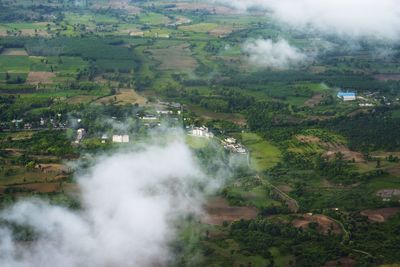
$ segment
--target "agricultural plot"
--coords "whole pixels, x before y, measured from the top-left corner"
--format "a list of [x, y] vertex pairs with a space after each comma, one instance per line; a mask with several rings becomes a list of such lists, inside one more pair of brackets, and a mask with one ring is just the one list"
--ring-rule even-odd
[[164, 70], [173, 70], [185, 72], [192, 71], [197, 67], [197, 61], [192, 57], [192, 53], [188, 46], [188, 45], [183, 44], [178, 46], [172, 46], [167, 48], [159, 49], [153, 49], [149, 50], [153, 57], [156, 61], [161, 62], [157, 69]]
[[205, 207], [207, 213], [202, 222], [213, 225], [222, 225], [223, 221], [230, 222], [236, 221], [242, 219], [251, 219], [256, 217], [258, 213], [257, 209], [250, 207], [245, 207], [233, 206], [229, 205], [227, 201], [221, 198], [213, 198], [208, 201]]
[[51, 72], [29, 72], [26, 81], [26, 83], [31, 84], [49, 84], [53, 83], [53, 78], [55, 78], [55, 73]]
[[6, 48], [5, 50], [4, 48], [0, 55], [5, 56], [28, 56], [28, 55], [25, 49], [19, 48]]
[[140, 13], [139, 16], [139, 20], [141, 24], [147, 24], [154, 25], [167, 24], [171, 22], [171, 20], [167, 17], [161, 14], [152, 12]]
[[8, 56], [0, 55], [0, 73], [10, 72], [11, 73], [25, 73], [29, 72], [30, 68], [29, 67], [29, 57], [25, 56]]
[[277, 163], [281, 161], [281, 154], [280, 150], [269, 142], [263, 139], [259, 135], [252, 133], [242, 133], [242, 141], [245, 146], [249, 149], [250, 153], [250, 165], [256, 170], [261, 172], [267, 170], [272, 167], [276, 165]]
[[137, 104], [141, 106], [142, 106], [146, 105], [147, 101], [147, 99], [142, 96], [138, 94], [132, 89], [119, 89], [116, 95], [109, 96], [100, 98], [95, 101], [96, 103], [103, 104], [110, 104], [110, 103], [118, 105], [133, 104]]

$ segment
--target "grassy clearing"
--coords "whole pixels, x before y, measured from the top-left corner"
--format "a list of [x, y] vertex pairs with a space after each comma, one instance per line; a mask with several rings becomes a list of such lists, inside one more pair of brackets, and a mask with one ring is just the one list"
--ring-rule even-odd
[[281, 161], [281, 154], [280, 150], [269, 142], [263, 139], [258, 135], [254, 133], [242, 133], [242, 141], [245, 146], [249, 149], [250, 153], [250, 163], [253, 168], [258, 171], [264, 171], [274, 166]]
[[148, 13], [141, 13], [139, 16], [140, 23], [145, 24], [157, 25], [161, 24], [165, 24], [170, 22], [170, 19], [167, 17], [161, 14], [150, 12]]
[[382, 189], [400, 189], [400, 179], [397, 178], [392, 176], [386, 175], [386, 176], [375, 178], [369, 181], [366, 185], [367, 188], [371, 190], [376, 191]]
[[274, 260], [274, 266], [281, 267], [291, 266], [289, 265], [290, 261], [294, 262], [294, 257], [289, 255], [282, 255], [278, 248], [272, 247], [274, 248], [270, 248], [269, 250], [273, 256]]
[[244, 200], [246, 205], [254, 206], [255, 207], [259, 209], [260, 209], [271, 206], [281, 206], [281, 203], [270, 198], [267, 191], [265, 187], [261, 186], [256, 186], [256, 187], [249, 189], [243, 190], [243, 188], [239, 187], [235, 187], [229, 188], [229, 194], [231, 197], [235, 197]]
[[24, 73], [29, 72], [29, 58], [26, 56], [0, 56], [0, 72], [1, 72]]
[[206, 147], [210, 141], [209, 139], [200, 137], [191, 136], [187, 135], [189, 136], [186, 136], [186, 142], [191, 148], [198, 149]]
[[229, 121], [239, 125], [244, 125], [246, 124], [246, 120], [242, 114], [234, 113], [222, 113], [211, 111], [202, 107], [193, 105], [188, 105], [188, 108], [199, 116], [206, 120], [211, 120], [216, 119]]
[[104, 97], [97, 100], [96, 99], [96, 103], [105, 104], [111, 103], [119, 105], [130, 104], [146, 105], [147, 99], [142, 96], [138, 94], [132, 89], [119, 89], [119, 92], [115, 95]]
[[218, 28], [218, 24], [214, 23], [197, 23], [199, 24], [188, 25], [179, 27], [179, 29], [186, 31], [198, 32], [203, 33], [209, 32]]
[[149, 50], [153, 56], [156, 61], [160, 62], [158, 68], [161, 70], [189, 71], [193, 71], [197, 66], [196, 60], [192, 57], [192, 53], [187, 45], [181, 45], [177, 46], [172, 46], [168, 48], [160, 49], [155, 49]]

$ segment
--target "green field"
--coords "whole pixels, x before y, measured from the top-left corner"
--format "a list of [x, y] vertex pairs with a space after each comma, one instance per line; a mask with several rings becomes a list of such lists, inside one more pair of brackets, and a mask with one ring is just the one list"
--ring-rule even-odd
[[29, 57], [25, 56], [1, 56], [0, 54], [0, 72], [9, 72], [20, 73], [29, 72]]
[[269, 142], [263, 139], [258, 135], [254, 133], [242, 133], [242, 140], [244, 145], [249, 149], [250, 153], [250, 163], [253, 168], [258, 171], [264, 171], [274, 166], [281, 161], [281, 153], [279, 149], [275, 146]]

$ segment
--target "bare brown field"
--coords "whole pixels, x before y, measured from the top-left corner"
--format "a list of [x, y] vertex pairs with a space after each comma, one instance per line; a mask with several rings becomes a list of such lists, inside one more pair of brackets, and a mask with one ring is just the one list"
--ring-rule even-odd
[[230, 34], [234, 31], [234, 28], [231, 26], [220, 26], [210, 31], [209, 33], [211, 36], [220, 37], [224, 37]]
[[296, 138], [299, 141], [305, 143], [320, 143], [321, 141], [319, 137], [308, 135], [297, 135]]
[[325, 262], [324, 267], [338, 267], [336, 266], [345, 267], [355, 267], [357, 262], [353, 259], [346, 257], [344, 257], [337, 260]]
[[176, 70], [185, 71], [189, 70], [193, 71], [198, 65], [196, 60], [192, 57], [192, 53], [190, 50], [188, 45], [184, 44], [182, 45], [174, 46], [168, 47], [170, 48], [154, 49], [148, 50], [156, 61], [160, 62], [160, 65], [157, 67], [161, 70]]
[[132, 89], [119, 89], [118, 93], [115, 95], [105, 97], [97, 99], [95, 102], [101, 104], [106, 104], [110, 103], [122, 105], [127, 104], [137, 104], [142, 106], [147, 104], [147, 99], [137, 93]]
[[393, 176], [400, 176], [400, 166], [396, 166], [394, 167], [393, 167], [386, 169], [387, 172]]
[[380, 223], [384, 222], [389, 218], [395, 215], [400, 212], [400, 207], [395, 207], [393, 208], [384, 208], [372, 210], [365, 210], [360, 212], [361, 215], [366, 216], [367, 216], [370, 221], [376, 222], [380, 222]]
[[365, 161], [364, 157], [362, 153], [350, 150], [347, 146], [340, 144], [330, 144], [328, 149], [330, 149], [323, 155], [329, 158], [334, 158], [335, 154], [339, 152], [343, 154], [343, 157], [345, 160], [352, 161], [354, 160], [355, 163], [364, 163]]
[[75, 96], [71, 97], [66, 100], [69, 104], [78, 104], [82, 103], [84, 104], [89, 103], [96, 99], [97, 97], [98, 96], [84, 95], [78, 95], [80, 96]]
[[305, 143], [311, 143], [318, 144], [327, 151], [322, 155], [329, 159], [333, 159], [338, 152], [342, 153], [343, 155], [344, 160], [351, 161], [355, 160], [353, 161], [356, 163], [362, 163], [366, 162], [362, 153], [350, 150], [348, 147], [342, 144], [338, 143], [325, 142], [321, 141], [319, 137], [308, 135], [297, 135], [296, 138], [299, 141]]
[[5, 49], [4, 49], [2, 53], [1, 54], [1, 55], [12, 56], [28, 56], [28, 54], [25, 49], [17, 49], [11, 48], [7, 48]]
[[329, 230], [333, 233], [337, 234], [341, 234], [342, 232], [340, 225], [328, 217], [324, 215], [317, 215], [306, 214], [299, 216], [299, 218], [292, 221], [293, 226], [297, 228], [301, 228], [306, 229], [308, 228], [310, 223], [314, 222], [318, 223], [318, 225], [317, 230], [322, 233], [324, 234], [328, 234]]
[[36, 183], [32, 184], [27, 184], [15, 186], [11, 187], [13, 188], [20, 189], [24, 189], [28, 191], [36, 192], [41, 193], [45, 193], [60, 192], [61, 190], [60, 183]]
[[289, 192], [293, 191], [293, 188], [287, 185], [278, 185], [277, 188], [281, 191], [285, 193], [291, 193]]
[[377, 80], [382, 81], [400, 81], [400, 74], [380, 74], [372, 76]]
[[38, 29], [36, 32], [35, 29], [22, 29], [21, 32], [21, 36], [32, 37], [36, 36], [43, 37], [49, 37], [50, 35], [46, 30]]
[[29, 72], [26, 82], [26, 83], [31, 84], [37, 84], [41, 83], [44, 84], [48, 84], [53, 83], [53, 81], [52, 79], [56, 76], [55, 73], [51, 72]]
[[46, 173], [62, 174], [66, 174], [71, 172], [70, 168], [65, 165], [61, 164], [51, 163], [53, 164], [46, 164], [40, 163], [42, 164], [37, 164], [37, 166], [35, 168], [39, 169], [41, 172]]
[[308, 107], [313, 107], [317, 105], [322, 101], [323, 97], [323, 95], [321, 94], [316, 94], [308, 100], [306, 101], [304, 105]]
[[231, 222], [239, 220], [244, 219], [248, 220], [256, 217], [258, 213], [257, 209], [253, 207], [248, 207], [230, 206], [228, 202], [224, 199], [219, 197], [214, 198], [210, 199], [204, 208], [207, 213], [203, 219], [202, 217], [202, 222], [207, 224], [216, 225], [221, 225], [224, 221]]

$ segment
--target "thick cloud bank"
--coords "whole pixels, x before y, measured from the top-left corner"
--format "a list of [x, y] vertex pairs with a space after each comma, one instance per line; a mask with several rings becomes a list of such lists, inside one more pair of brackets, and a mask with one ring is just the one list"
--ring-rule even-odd
[[171, 258], [167, 244], [174, 238], [173, 221], [183, 216], [198, 212], [201, 204], [201, 194], [197, 189], [196, 185], [206, 180], [187, 146], [182, 141], [175, 141], [165, 147], [153, 146], [147, 147], [139, 152], [127, 152], [100, 159], [87, 176], [79, 178], [79, 183], [82, 193], [82, 210], [72, 211], [61, 207], [53, 206], [39, 200], [19, 202], [8, 210], [1, 212], [1, 218], [9, 222], [32, 227], [38, 235], [38, 239], [30, 244], [12, 241], [10, 230], [4, 227], [0, 231], [0, 266], [18, 267], [37, 266], [45, 267], [106, 266], [162, 266]]
[[325, 33], [334, 33], [344, 36], [356, 38], [365, 37], [372, 37], [381, 39], [396, 40], [400, 39], [400, 0], [231, 0], [216, 0], [231, 5], [241, 9], [246, 9], [252, 7], [261, 7], [270, 10], [276, 19], [298, 28], [307, 29], [311, 27]]
[[278, 69], [286, 69], [300, 64], [306, 60], [307, 56], [301, 52], [297, 48], [290, 45], [287, 41], [282, 39], [275, 42], [269, 39], [267, 40], [260, 39], [246, 42], [243, 46], [243, 50], [248, 56], [249, 62], [258, 66], [263, 67]]

